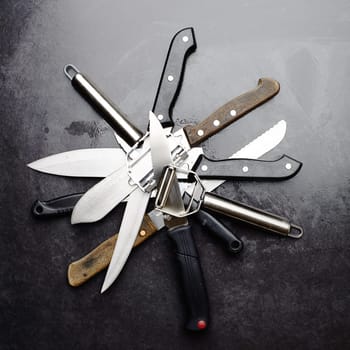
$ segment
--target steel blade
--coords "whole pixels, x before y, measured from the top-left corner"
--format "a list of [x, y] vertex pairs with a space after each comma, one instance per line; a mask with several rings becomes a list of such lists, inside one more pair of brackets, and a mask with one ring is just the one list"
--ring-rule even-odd
[[164, 167], [173, 163], [170, 149], [169, 142], [159, 121], [152, 111], [149, 112], [150, 128], [150, 137], [149, 135], [152, 162], [154, 174], [154, 177], [158, 183], [160, 177]]
[[113, 173], [88, 190], [81, 198], [74, 207], [71, 219], [71, 224], [94, 222], [100, 220], [106, 215], [126, 197], [138, 187], [135, 185], [129, 185], [130, 180], [129, 175], [125, 166], [124, 166]]
[[111, 261], [109, 265], [101, 291], [101, 294], [109, 288], [118, 276], [127, 260], [139, 231], [146, 209], [150, 195], [150, 192], [144, 192], [139, 189], [130, 194], [129, 199], [124, 214], [119, 233], [117, 242], [114, 249]]
[[125, 165], [126, 157], [122, 149], [118, 148], [94, 148], [90, 149], [82, 149], [59, 153], [38, 160], [26, 165], [36, 171], [55, 175], [77, 177], [105, 177]]

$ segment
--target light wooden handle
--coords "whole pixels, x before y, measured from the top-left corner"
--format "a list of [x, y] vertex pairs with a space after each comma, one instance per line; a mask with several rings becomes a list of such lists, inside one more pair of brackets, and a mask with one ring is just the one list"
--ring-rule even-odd
[[[116, 242], [118, 238], [118, 234], [115, 235], [106, 240], [80, 259], [71, 263], [68, 267], [67, 275], [69, 284], [74, 287], [80, 286], [108, 266], [111, 259]], [[149, 217], [145, 215], [138, 235], [133, 246], [137, 246], [153, 235], [157, 230]]]

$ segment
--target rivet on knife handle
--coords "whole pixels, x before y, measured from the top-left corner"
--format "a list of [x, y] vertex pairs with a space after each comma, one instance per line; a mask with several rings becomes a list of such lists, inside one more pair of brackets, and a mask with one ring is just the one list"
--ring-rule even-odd
[[71, 81], [72, 85], [88, 102], [111, 126], [123, 139], [128, 145], [132, 146], [144, 135], [137, 128], [128, 122], [126, 117], [123, 112], [106, 97], [102, 93], [97, 87], [72, 64], [69, 64], [64, 67], [64, 73]]
[[202, 122], [194, 126], [187, 126], [183, 129], [187, 135], [189, 142], [192, 146], [197, 145], [238, 119], [274, 96], [279, 92], [279, 83], [275, 80], [268, 78], [261, 78], [258, 82], [258, 86], [254, 89], [239, 96], [227, 103], [212, 114]]
[[[89, 253], [80, 259], [71, 263], [68, 268], [67, 275], [69, 284], [74, 287], [79, 286], [87, 281], [99, 272], [105, 269], [109, 265], [118, 235], [116, 234], [102, 243]], [[157, 228], [153, 224], [150, 218], [146, 215], [145, 215], [138, 235], [133, 246], [137, 246], [157, 232]]]
[[170, 44], [157, 92], [154, 104], [152, 110], [160, 121], [163, 127], [173, 126], [174, 124], [171, 118], [172, 109], [180, 90], [182, 83], [186, 59], [196, 48], [196, 43], [193, 28], [184, 28], [175, 34]]
[[294, 176], [298, 173], [302, 166], [302, 163], [286, 155], [281, 156], [279, 159], [273, 160], [241, 159], [237, 158], [233, 159], [217, 160], [208, 159], [205, 155], [201, 155], [192, 169], [194, 171], [203, 179], [248, 180], [284, 180]]
[[238, 202], [230, 201], [210, 193], [205, 194], [203, 205], [206, 209], [211, 210], [230, 217], [250, 224], [269, 231], [277, 233], [281, 235], [300, 239], [303, 234], [303, 229], [299, 226], [290, 224], [288, 220], [279, 216], [267, 212]]

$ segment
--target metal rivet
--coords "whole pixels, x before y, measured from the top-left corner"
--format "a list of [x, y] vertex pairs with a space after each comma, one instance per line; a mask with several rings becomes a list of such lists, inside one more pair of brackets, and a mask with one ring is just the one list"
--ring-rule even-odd
[[206, 165], [202, 165], [201, 170], [203, 171], [207, 171], [208, 170], [208, 166]]
[[158, 117], [159, 120], [163, 120], [164, 116], [161, 114], [159, 114]]
[[201, 129], [197, 131], [198, 136], [203, 136], [204, 135], [204, 131]]
[[213, 125], [217, 127], [218, 126], [220, 125], [220, 121], [216, 119], [215, 121], [214, 119]]
[[247, 166], [244, 166], [242, 169], [242, 171], [246, 173], [247, 171], [248, 173], [248, 169], [249, 170]]
[[230, 113], [231, 116], [236, 116], [237, 113], [236, 110], [231, 110]]
[[186, 43], [186, 41], [187, 43], [189, 39], [188, 36], [183, 36], [182, 39], [182, 41]]
[[140, 236], [143, 237], [146, 235], [146, 231], [145, 230], [141, 230], [139, 233]]
[[174, 79], [175, 78], [171, 75], [170, 74], [167, 78], [169, 82], [172, 82]]
[[288, 170], [290, 170], [292, 167], [291, 163], [286, 163], [285, 168]]

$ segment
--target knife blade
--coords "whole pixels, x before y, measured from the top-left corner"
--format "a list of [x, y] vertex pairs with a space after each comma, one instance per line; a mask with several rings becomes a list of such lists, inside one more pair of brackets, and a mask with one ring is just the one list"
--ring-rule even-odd
[[124, 151], [118, 148], [93, 148], [89, 149], [81, 149], [64, 152], [52, 155], [27, 164], [27, 166], [34, 170], [45, 173], [63, 176], [78, 177], [105, 177], [117, 170], [125, 164], [126, 157]]
[[144, 192], [140, 190], [135, 190], [130, 196], [125, 209], [120, 229], [118, 242], [116, 242], [112, 257], [102, 286], [101, 293], [105, 292], [112, 284], [118, 276], [126, 262], [136, 238], [141, 226], [142, 222], [151, 193], [149, 192]]
[[[183, 286], [186, 304], [188, 311], [188, 319], [186, 323], [186, 329], [194, 331], [199, 331], [207, 328], [209, 319], [208, 298], [204, 279], [199, 257], [195, 243], [192, 234], [191, 227], [186, 217], [180, 218], [168, 215], [166, 219], [165, 224], [168, 229], [168, 235], [173, 241], [176, 247], [176, 255], [179, 265], [179, 269]], [[162, 177], [162, 173], [165, 167], [173, 164], [172, 155], [169, 146], [168, 140], [160, 123], [154, 114], [150, 111], [149, 115], [150, 121], [150, 135], [151, 155], [155, 181], [157, 185]], [[184, 211], [184, 205], [178, 181], [175, 176], [168, 199], [175, 211]]]

